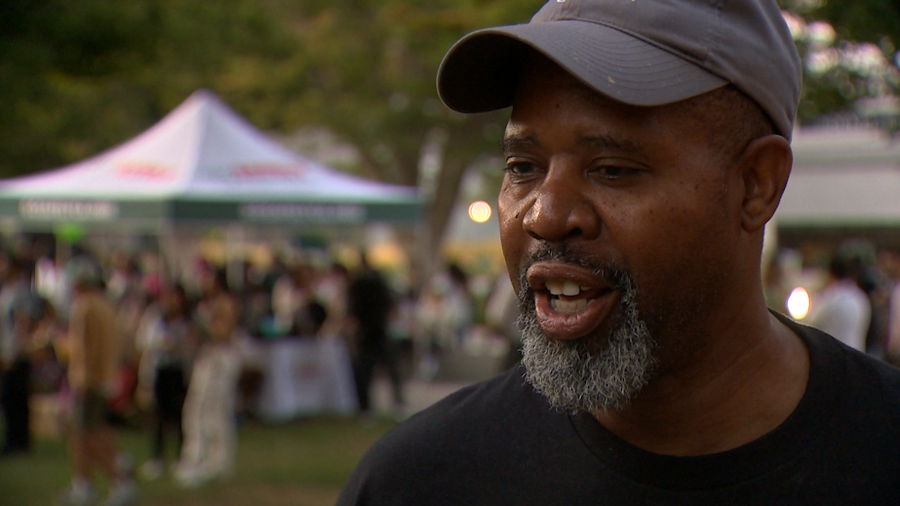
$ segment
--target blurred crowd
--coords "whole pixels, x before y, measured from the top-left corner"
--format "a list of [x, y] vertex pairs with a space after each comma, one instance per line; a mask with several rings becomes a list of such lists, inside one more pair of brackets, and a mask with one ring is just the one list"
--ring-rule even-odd
[[439, 377], [447, 354], [490, 355], [505, 367], [507, 358], [516, 361], [515, 298], [505, 274], [472, 279], [460, 266], [450, 263], [415, 288], [369, 263], [363, 250], [354, 263], [306, 261], [299, 255], [264, 266], [244, 264], [238, 282], [222, 267], [200, 258], [190, 266], [191, 278], [178, 281], [165, 273], [157, 257], [145, 251], [130, 256], [114, 251], [103, 255], [75, 247], [63, 257], [53, 247], [22, 243], [0, 249], [0, 386], [5, 434], [3, 454], [27, 452], [31, 446], [29, 397], [54, 398], [64, 418], [71, 403], [71, 311], [74, 295], [75, 265], [87, 261], [96, 266], [100, 290], [113, 309], [118, 342], [117, 368], [108, 388], [107, 414], [110, 421], [147, 430], [151, 459], [139, 467], [140, 475], [151, 480], [167, 470], [166, 456], [173, 459], [177, 477], [187, 485], [231, 472], [234, 441], [234, 414], [252, 416], [256, 393], [265, 377], [244, 357], [244, 344], [287, 339], [338, 339], [345, 347], [352, 364], [360, 416], [370, 415], [373, 377], [383, 373], [391, 382], [395, 413], [405, 414], [404, 382], [413, 375], [427, 381]]
[[[126, 255], [116, 251], [103, 255], [73, 247], [63, 259], [56, 250], [37, 243], [0, 248], [0, 401], [4, 428], [2, 454], [26, 453], [31, 446], [33, 422], [28, 399], [54, 398], [63, 419], [72, 413], [72, 310], [80, 266], [86, 261], [97, 268], [97, 288], [112, 309], [117, 342], [116, 367], [109, 385], [106, 410], [110, 422], [138, 427], [146, 431], [150, 458], [135, 468], [140, 477], [154, 479], [168, 472], [188, 487], [233, 472], [236, 415], [253, 416], [255, 397], [265, 377], [244, 354], [246, 344], [290, 339], [337, 340], [346, 350], [352, 366], [359, 415], [371, 415], [373, 378], [381, 373], [389, 380], [395, 412], [402, 417], [405, 407], [404, 382], [412, 377], [427, 381], [446, 375], [448, 357], [456, 355], [492, 357], [498, 372], [518, 361], [517, 300], [505, 273], [472, 276], [461, 266], [450, 262], [417, 284], [401, 281], [415, 278], [372, 266], [362, 250], [354, 262], [305, 261], [301, 254], [263, 266], [244, 264], [237, 280], [221, 267], [200, 258], [190, 266], [188, 279], [172, 279], [156, 256], [148, 252]], [[900, 250], [877, 248], [866, 241], [850, 241], [831, 249], [805, 250], [781, 249], [767, 266], [764, 280], [769, 307], [834, 334], [852, 348], [900, 364]], [[798, 313], [790, 301], [800, 289], [809, 296], [809, 304]]]
[[793, 317], [803, 323], [825, 330], [852, 348], [896, 365], [900, 364], [900, 249], [879, 247], [866, 240], [851, 239], [841, 242], [835, 247], [810, 247], [799, 249], [781, 249], [767, 266], [764, 282], [769, 307]]

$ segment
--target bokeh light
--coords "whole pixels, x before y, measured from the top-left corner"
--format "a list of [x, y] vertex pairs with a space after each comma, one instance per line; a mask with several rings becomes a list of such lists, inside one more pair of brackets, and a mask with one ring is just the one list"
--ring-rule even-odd
[[810, 302], [810, 298], [808, 293], [803, 287], [796, 287], [791, 292], [787, 301], [787, 309], [792, 317], [798, 320], [805, 318], [809, 312]]
[[471, 204], [468, 209], [468, 216], [474, 221], [478, 223], [483, 223], [489, 220], [492, 214], [492, 208], [486, 201], [476, 201]]

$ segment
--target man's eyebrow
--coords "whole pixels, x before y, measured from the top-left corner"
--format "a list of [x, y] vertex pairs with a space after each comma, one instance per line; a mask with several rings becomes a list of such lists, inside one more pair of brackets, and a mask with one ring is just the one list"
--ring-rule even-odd
[[[638, 145], [629, 140], [615, 138], [611, 136], [603, 135], [591, 135], [589, 136], [584, 136], [579, 140], [579, 144], [587, 145], [595, 149], [600, 149], [612, 151], [630, 153], [639, 151]], [[523, 136], [511, 135], [503, 138], [499, 144], [504, 155], [517, 150], [534, 147], [540, 143], [532, 136]]]
[[589, 145], [594, 148], [620, 152], [630, 153], [639, 151], [638, 145], [629, 140], [625, 139], [616, 138], [606, 135], [585, 136], [580, 139], [579, 144], [584, 144]]
[[534, 138], [530, 136], [523, 136], [514, 135], [510, 136], [504, 136], [500, 143], [500, 146], [502, 153], [506, 154], [525, 148], [534, 146], [538, 144]]

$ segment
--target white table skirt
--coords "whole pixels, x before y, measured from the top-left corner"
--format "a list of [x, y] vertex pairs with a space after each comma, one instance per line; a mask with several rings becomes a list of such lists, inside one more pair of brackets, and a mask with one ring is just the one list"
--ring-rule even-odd
[[353, 415], [357, 409], [357, 400], [349, 356], [345, 344], [338, 339], [320, 340], [289, 338], [270, 341], [254, 341], [250, 346], [253, 360], [263, 373], [263, 381], [256, 405], [256, 413], [266, 421], [287, 421], [295, 418], [328, 414], [335, 415]]

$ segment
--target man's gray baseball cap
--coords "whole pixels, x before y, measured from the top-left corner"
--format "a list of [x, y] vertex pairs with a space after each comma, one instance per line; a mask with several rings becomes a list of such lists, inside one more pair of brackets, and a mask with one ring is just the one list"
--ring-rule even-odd
[[616, 100], [636, 106], [652, 106], [672, 103], [705, 93], [730, 83], [754, 100], [768, 115], [781, 135], [790, 140], [800, 94], [802, 67], [792, 36], [774, 0], [551, 0], [527, 23], [478, 30], [464, 37], [449, 50], [440, 66], [437, 81], [439, 95], [448, 108], [465, 113], [487, 112], [512, 105], [522, 63], [532, 49], [542, 53], [595, 90]]

